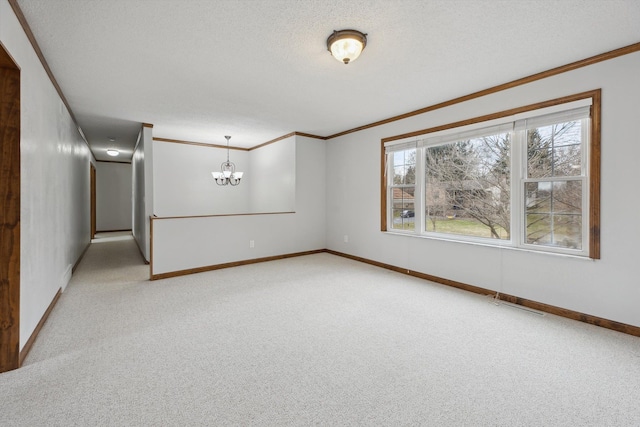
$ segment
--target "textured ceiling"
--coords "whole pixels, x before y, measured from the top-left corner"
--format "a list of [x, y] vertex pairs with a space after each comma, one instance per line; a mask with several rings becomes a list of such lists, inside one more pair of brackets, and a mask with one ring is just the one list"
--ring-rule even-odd
[[[141, 123], [153, 123], [155, 137], [224, 144], [224, 135], [232, 135], [231, 145], [251, 147], [294, 131], [327, 136], [539, 72], [640, 41], [640, 0], [625, 0], [211, 0], [17, 0], [50, 67], [99, 160], [113, 160], [103, 155], [107, 146], [118, 145], [129, 159]], [[368, 33], [368, 45], [358, 61], [345, 66], [331, 57], [324, 43], [333, 30], [352, 28]]]

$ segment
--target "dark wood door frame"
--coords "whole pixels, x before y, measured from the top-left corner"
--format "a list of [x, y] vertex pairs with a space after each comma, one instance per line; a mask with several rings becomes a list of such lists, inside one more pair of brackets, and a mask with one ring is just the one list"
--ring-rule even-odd
[[90, 163], [90, 204], [91, 226], [91, 239], [95, 239], [97, 219], [96, 218], [96, 202], [97, 198], [96, 187], [96, 169], [94, 165]]
[[20, 364], [20, 249], [20, 69], [0, 42], [0, 240], [0, 373], [18, 368]]

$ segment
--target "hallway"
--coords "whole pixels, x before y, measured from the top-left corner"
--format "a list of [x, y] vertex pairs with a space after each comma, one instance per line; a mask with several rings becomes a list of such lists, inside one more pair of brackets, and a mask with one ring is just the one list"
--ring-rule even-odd
[[23, 366], [26, 367], [32, 364], [63, 355], [86, 347], [97, 340], [120, 334], [127, 329], [127, 325], [119, 323], [117, 319], [125, 319], [120, 310], [114, 311], [118, 307], [126, 312], [135, 311], [135, 307], [127, 307], [130, 294], [142, 287], [148, 285], [149, 267], [144, 261], [130, 232], [114, 232], [112, 233], [98, 233], [74, 273], [69, 284], [59, 300], [40, 333]]

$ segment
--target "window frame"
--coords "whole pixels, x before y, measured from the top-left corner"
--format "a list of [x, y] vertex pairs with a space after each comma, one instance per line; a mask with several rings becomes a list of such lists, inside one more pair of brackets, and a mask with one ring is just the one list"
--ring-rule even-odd
[[[381, 139], [381, 231], [410, 236], [450, 241], [480, 243], [486, 245], [531, 250], [536, 252], [570, 254], [600, 260], [600, 139], [601, 89], [589, 91], [524, 106], [430, 128]], [[480, 129], [497, 125], [520, 115], [537, 117], [535, 110], [568, 110], [572, 108], [569, 103], [590, 100], [589, 113], [589, 125], [582, 131], [588, 133], [588, 150], [582, 150], [582, 167], [585, 172], [584, 179], [588, 184], [583, 183], [582, 204], [583, 249], [577, 250], [525, 243], [526, 237], [523, 232], [526, 226], [526, 209], [524, 205], [524, 183], [528, 177], [522, 169], [514, 173], [513, 161], [511, 167], [511, 205], [519, 204], [519, 209], [512, 209], [510, 240], [504, 240], [440, 233], [434, 234], [425, 234], [424, 214], [425, 205], [423, 165], [424, 158], [416, 163], [416, 175], [420, 172], [420, 179], [416, 179], [415, 224], [414, 230], [407, 231], [395, 229], [389, 225], [390, 217], [388, 186], [386, 145], [401, 144], [409, 148], [411, 138], [417, 143], [418, 139], [434, 138], [447, 133], [464, 133], [468, 129]], [[519, 156], [515, 166], [519, 168], [526, 167], [526, 153], [517, 137], [512, 139], [511, 157]], [[556, 181], [555, 177], [550, 177], [550, 181]], [[568, 177], [573, 180], [579, 177]]]
[[[390, 207], [389, 212], [389, 217], [393, 222], [395, 206], [394, 189], [397, 189], [404, 193], [406, 193], [405, 189], [412, 189], [414, 194], [414, 198], [412, 202], [413, 206], [414, 216], [420, 208], [416, 206], [416, 200], [415, 195], [417, 191], [419, 191], [420, 186], [416, 178], [421, 175], [421, 169], [417, 157], [417, 149], [414, 155], [414, 183], [408, 183], [405, 182], [398, 184], [387, 185], [390, 190], [388, 195], [389, 199], [388, 203]], [[395, 153], [402, 152], [409, 150], [414, 149], [410, 144], [399, 144], [402, 145], [389, 152], [390, 157], [395, 157]], [[385, 160], [387, 164], [385, 168], [385, 173], [391, 174], [391, 176], [395, 176], [395, 167], [397, 167], [396, 163], [389, 162], [388, 157], [385, 156]], [[402, 232], [404, 229], [404, 219], [402, 222], [403, 226], [401, 230], [395, 228], [392, 230]], [[407, 167], [406, 158], [402, 166]], [[388, 180], [392, 180], [390, 176]], [[414, 217], [414, 224], [416, 222]]]
[[[541, 250], [546, 252], [573, 253], [574, 250], [566, 248], [559, 248], [549, 245], [538, 245], [527, 242], [526, 231], [527, 227], [526, 194], [525, 187], [527, 183], [546, 182], [554, 183], [561, 182], [579, 181], [581, 189], [581, 211], [582, 215], [581, 237], [589, 236], [589, 227], [588, 216], [590, 199], [589, 184], [590, 178], [589, 173], [590, 169], [589, 160], [591, 154], [589, 150], [581, 150], [581, 171], [579, 175], [567, 176], [531, 177], [528, 173], [528, 163], [526, 148], [526, 132], [532, 128], [527, 127], [521, 130], [525, 131], [513, 140], [517, 147], [521, 171], [518, 181], [512, 188], [512, 194], [516, 194], [522, 215], [518, 218], [512, 217], [512, 223], [518, 225], [517, 246], [533, 250]], [[581, 119], [581, 141], [586, 141], [587, 147], [591, 148], [591, 135], [589, 131], [591, 124], [591, 111], [589, 117]], [[589, 256], [588, 240], [583, 239], [583, 247], [579, 256]], [[561, 122], [556, 120], [553, 124]], [[524, 140], [519, 139], [518, 137], [524, 138]]]

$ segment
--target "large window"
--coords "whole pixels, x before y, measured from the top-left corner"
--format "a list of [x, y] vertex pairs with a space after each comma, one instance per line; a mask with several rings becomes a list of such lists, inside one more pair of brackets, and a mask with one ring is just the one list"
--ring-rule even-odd
[[563, 103], [555, 101], [492, 115], [490, 120], [470, 120], [471, 125], [443, 127], [399, 140], [391, 138], [384, 143], [385, 161], [383, 230], [422, 236], [471, 241], [599, 258], [598, 229], [598, 173], [594, 174], [592, 156], [599, 158], [599, 140], [592, 121], [593, 110], [594, 96], [583, 96]]

